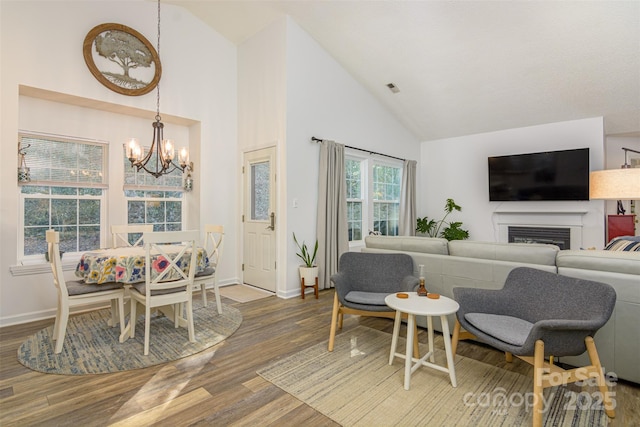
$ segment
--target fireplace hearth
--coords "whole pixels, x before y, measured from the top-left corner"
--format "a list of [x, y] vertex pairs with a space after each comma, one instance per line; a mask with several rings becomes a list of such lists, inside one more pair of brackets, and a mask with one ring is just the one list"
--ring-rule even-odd
[[570, 228], [549, 227], [528, 227], [508, 226], [508, 242], [513, 243], [532, 243], [553, 244], [557, 246], [562, 250], [570, 249], [571, 245], [571, 232]]

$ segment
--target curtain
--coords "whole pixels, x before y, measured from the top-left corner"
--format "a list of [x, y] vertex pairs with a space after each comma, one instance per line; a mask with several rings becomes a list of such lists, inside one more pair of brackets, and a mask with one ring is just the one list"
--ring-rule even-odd
[[404, 160], [402, 182], [401, 192], [399, 219], [399, 235], [411, 236], [415, 236], [416, 220], [416, 168], [417, 162], [414, 160]]
[[348, 251], [348, 237], [345, 168], [344, 155], [344, 145], [332, 141], [322, 140], [320, 145], [318, 203], [317, 224], [317, 235], [319, 246], [317, 258], [319, 268], [318, 277], [320, 289], [331, 288], [330, 276], [338, 271], [338, 262], [341, 254]]

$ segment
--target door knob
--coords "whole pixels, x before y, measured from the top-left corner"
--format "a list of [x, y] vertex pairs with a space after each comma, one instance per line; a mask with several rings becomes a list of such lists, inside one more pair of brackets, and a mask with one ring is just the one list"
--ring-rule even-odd
[[275, 230], [275, 214], [273, 211], [270, 215], [270, 225], [265, 228], [268, 229], [269, 229], [273, 231]]

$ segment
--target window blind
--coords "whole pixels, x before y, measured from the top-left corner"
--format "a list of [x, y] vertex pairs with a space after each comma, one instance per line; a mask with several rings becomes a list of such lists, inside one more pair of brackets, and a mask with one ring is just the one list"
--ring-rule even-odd
[[101, 142], [78, 140], [66, 137], [20, 133], [19, 138], [21, 147], [26, 154], [25, 159], [26, 165], [30, 170], [31, 182], [19, 184], [24, 185], [67, 187], [108, 188], [106, 161], [108, 157], [108, 145]]

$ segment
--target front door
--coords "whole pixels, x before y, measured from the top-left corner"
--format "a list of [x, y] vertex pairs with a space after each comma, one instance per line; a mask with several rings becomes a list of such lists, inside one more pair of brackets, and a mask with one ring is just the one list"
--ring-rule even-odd
[[243, 173], [244, 187], [243, 230], [243, 282], [269, 291], [276, 292], [276, 237], [275, 230], [276, 226], [275, 195], [275, 147], [244, 153]]

